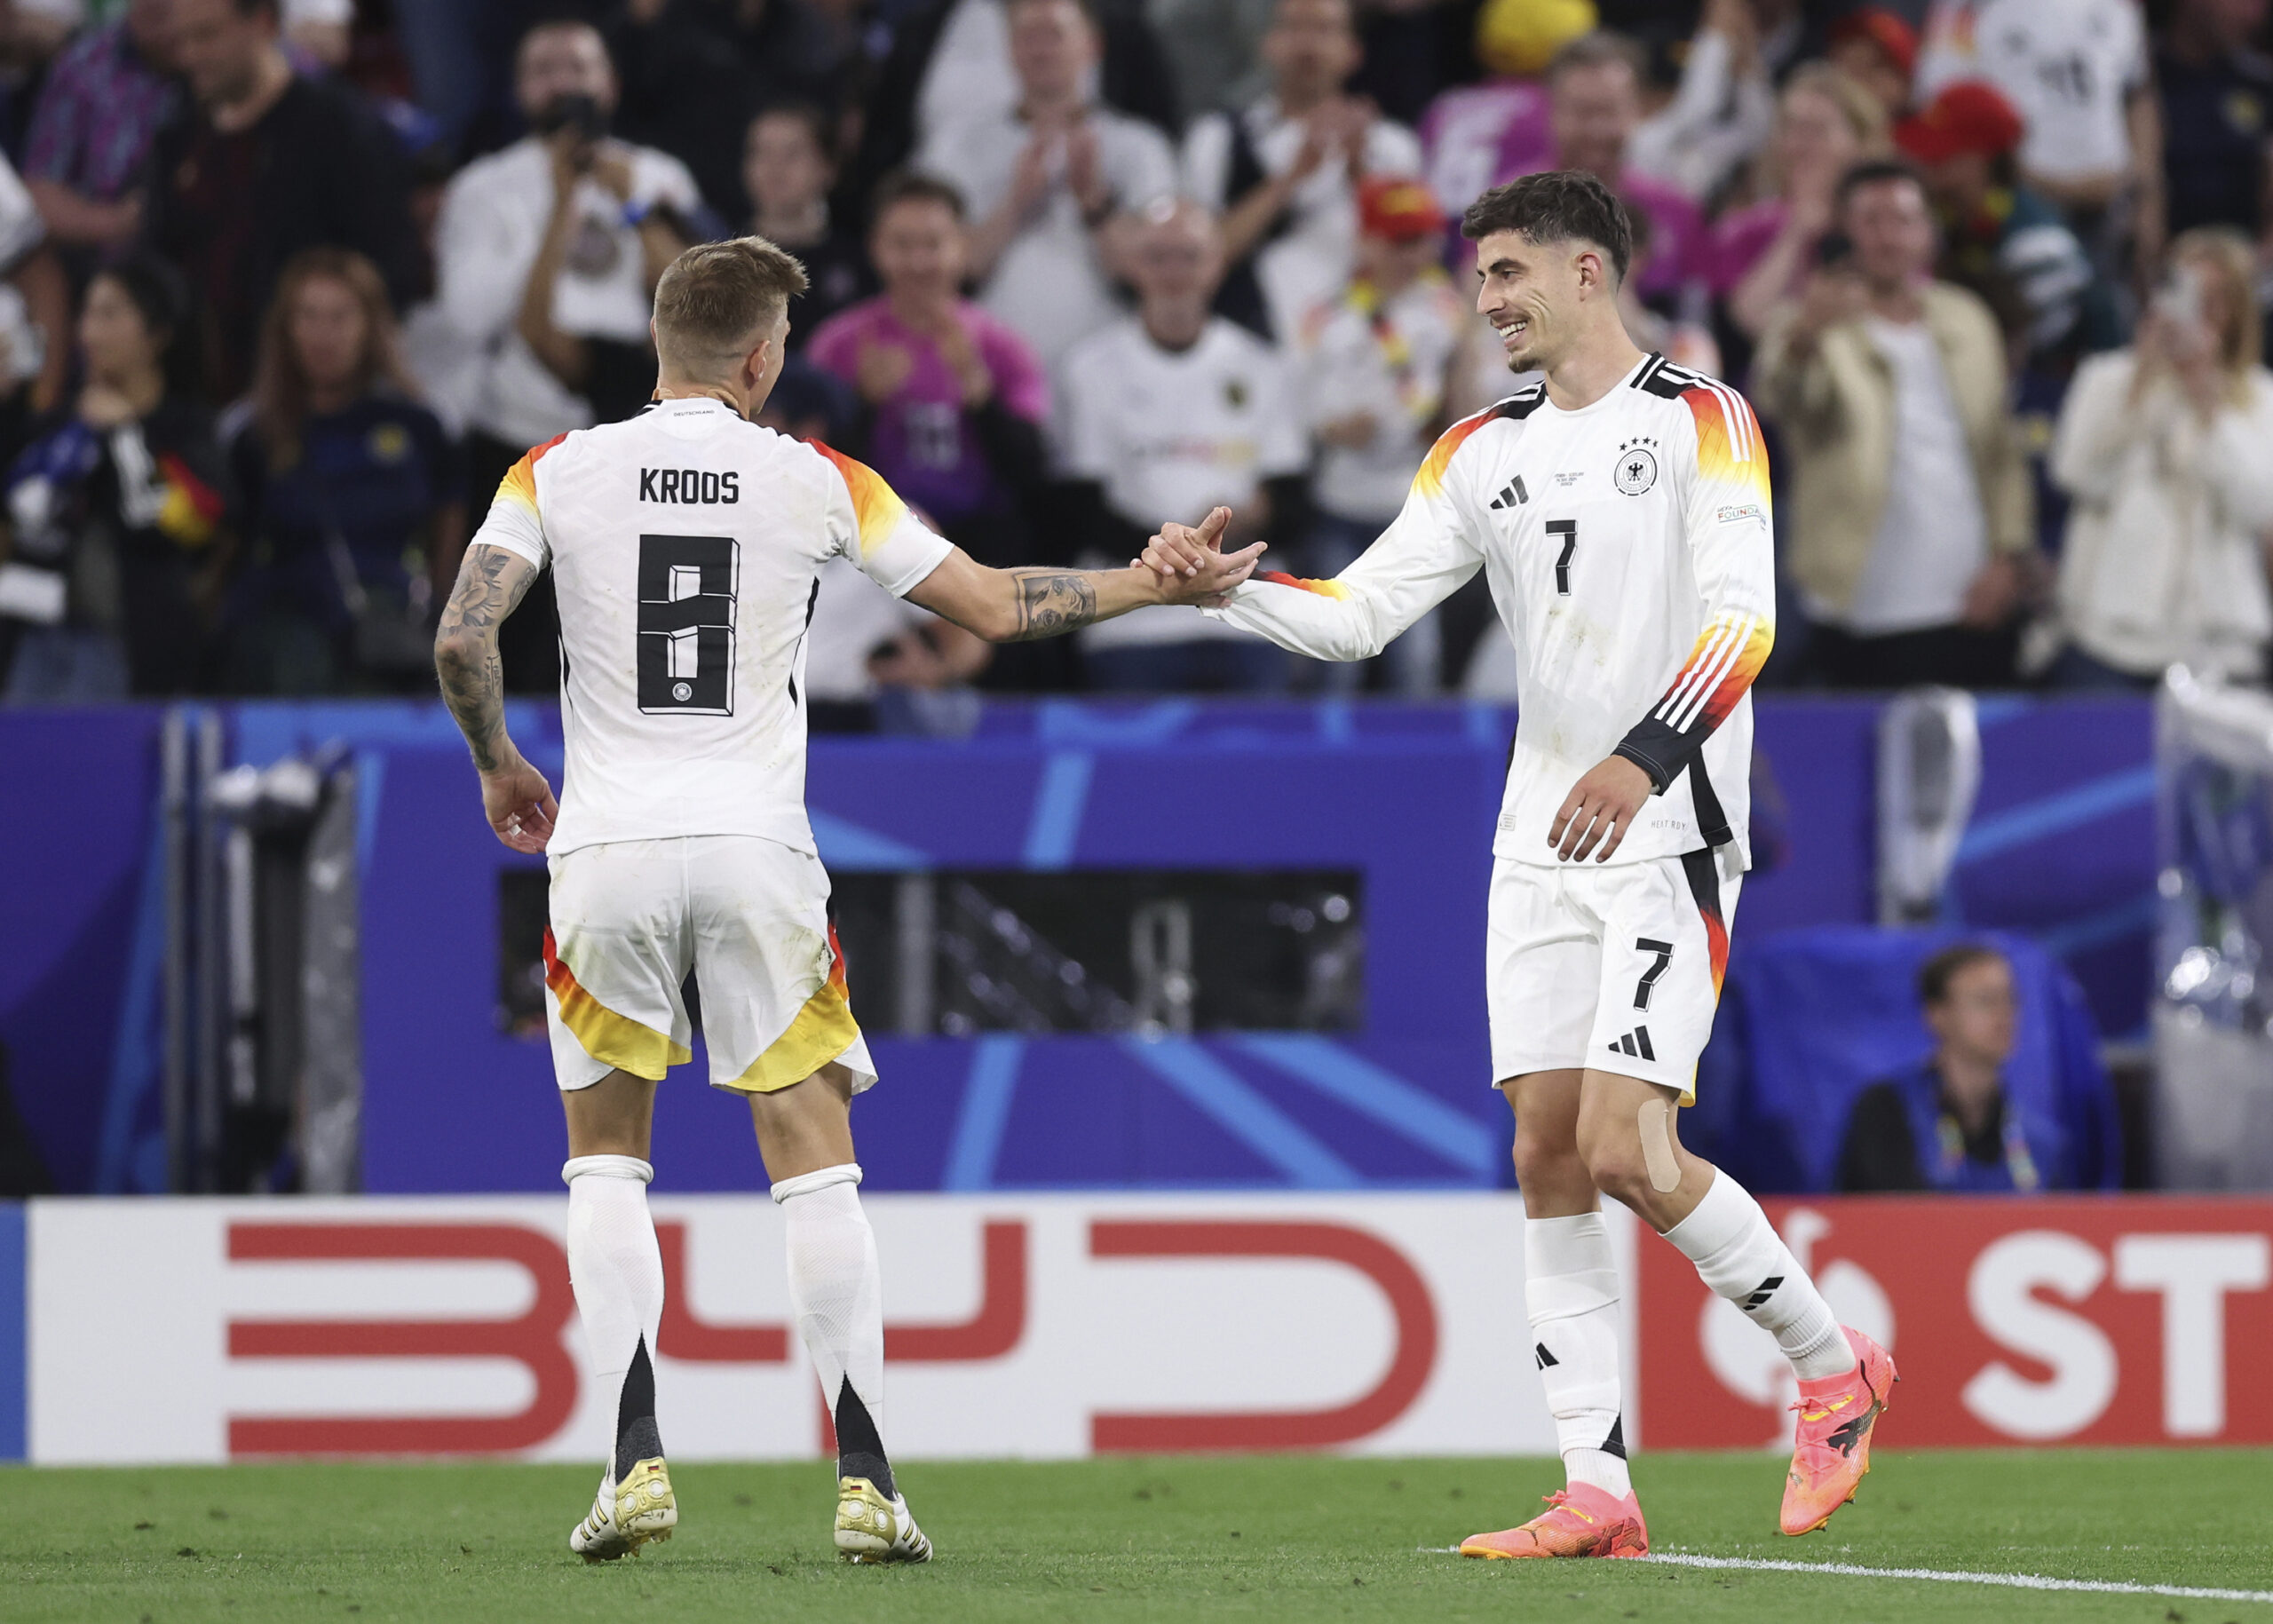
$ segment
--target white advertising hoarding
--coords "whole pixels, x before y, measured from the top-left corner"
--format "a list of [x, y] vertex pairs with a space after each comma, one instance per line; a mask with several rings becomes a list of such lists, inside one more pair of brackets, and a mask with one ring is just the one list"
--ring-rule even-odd
[[[905, 1458], [1074, 1457], [1098, 1451], [1324, 1447], [1376, 1454], [1553, 1454], [1556, 1442], [1532, 1364], [1523, 1299], [1520, 1203], [1514, 1195], [868, 1196], [884, 1272], [888, 1361], [885, 1437]], [[614, 1396], [590, 1390], [562, 1248], [565, 1199], [38, 1201], [28, 1233], [29, 1457], [39, 1462], [212, 1462], [296, 1454], [487, 1454], [590, 1461], [606, 1451]], [[827, 1416], [790, 1322], [779, 1210], [764, 1197], [654, 1198], [669, 1285], [658, 1351], [659, 1422], [677, 1458], [799, 1458], [825, 1453]], [[1633, 1227], [1613, 1211], [1612, 1234], [1628, 1264]]]

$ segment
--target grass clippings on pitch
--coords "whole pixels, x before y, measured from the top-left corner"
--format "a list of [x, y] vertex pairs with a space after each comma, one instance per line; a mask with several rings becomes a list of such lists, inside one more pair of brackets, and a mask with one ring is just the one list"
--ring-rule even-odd
[[[925, 1569], [842, 1567], [828, 1546], [833, 1486], [824, 1465], [684, 1465], [674, 1470], [684, 1519], [677, 1538], [637, 1560], [589, 1567], [566, 1550], [566, 1532], [588, 1506], [595, 1472], [583, 1467], [308, 1463], [211, 1469], [11, 1470], [0, 1474], [0, 1514], [12, 1534], [0, 1558], [0, 1615], [11, 1620], [231, 1621], [612, 1620], [618, 1624], [805, 1619], [830, 1624], [1048, 1620], [1674, 1620], [1693, 1621], [2126, 1620], [2133, 1624], [2273, 1624], [2273, 1604], [2156, 1596], [2036, 1592], [1912, 1580], [1622, 1562], [1482, 1563], [1427, 1550], [1527, 1517], [1560, 1474], [1548, 1460], [1389, 1461], [1279, 1457], [1133, 1459], [1049, 1464], [908, 1464], [902, 1481], [941, 1557]], [[1783, 1463], [1765, 1455], [1650, 1455], [1635, 1473], [1659, 1551], [2273, 1592], [2273, 1451], [1881, 1453], [1861, 1498], [1821, 1534], [1790, 1541], [1774, 1532]]]

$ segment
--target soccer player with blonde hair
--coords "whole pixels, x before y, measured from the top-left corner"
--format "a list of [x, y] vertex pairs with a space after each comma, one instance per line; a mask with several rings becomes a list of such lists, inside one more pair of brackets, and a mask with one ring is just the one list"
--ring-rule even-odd
[[[664, 1281], [645, 1191], [656, 1083], [691, 1053], [684, 979], [697, 977], [712, 1086], [745, 1095], [786, 1232], [791, 1302], [840, 1440], [836, 1549], [851, 1562], [928, 1561], [931, 1549], [897, 1486], [883, 1443], [883, 1338], [877, 1250], [859, 1200], [850, 1103], [876, 1080], [827, 914], [828, 888], [805, 812], [805, 633], [821, 567], [843, 556], [889, 590], [994, 641], [1049, 637], [1150, 604], [1200, 601], [1244, 581], [1262, 548], [1212, 556], [1198, 574], [1170, 580], [1141, 566], [1097, 572], [985, 568], [932, 532], [860, 463], [752, 423], [782, 368], [788, 302], [807, 284], [798, 261], [772, 243], [748, 237], [686, 250], [660, 278], [652, 321], [660, 370], [653, 401], [632, 420], [572, 432], [529, 451], [510, 471], [467, 554], [437, 636], [441, 689], [470, 745], [489, 824], [510, 848], [547, 856], [551, 877], [546, 954], [550, 1037], [567, 1122], [568, 1261], [595, 1381], [616, 1403], [615, 1442], [593, 1507], [569, 1541], [590, 1561], [612, 1559], [671, 1534], [679, 1516], [656, 1419], [654, 1359]], [[561, 627], [566, 775], [559, 798], [506, 736], [497, 630], [545, 567], [554, 571]]]

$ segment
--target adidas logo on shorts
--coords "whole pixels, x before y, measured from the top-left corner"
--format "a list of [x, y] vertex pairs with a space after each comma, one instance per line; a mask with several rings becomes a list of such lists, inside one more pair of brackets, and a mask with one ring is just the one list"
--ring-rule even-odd
[[1656, 1058], [1645, 1025], [1640, 1026], [1619, 1040], [1608, 1045], [1610, 1051], [1652, 1061]]

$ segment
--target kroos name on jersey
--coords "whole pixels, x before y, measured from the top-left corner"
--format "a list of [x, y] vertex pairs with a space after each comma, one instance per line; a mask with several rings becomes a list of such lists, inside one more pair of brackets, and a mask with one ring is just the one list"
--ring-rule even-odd
[[691, 470], [641, 468], [639, 475], [639, 495], [640, 501], [711, 505], [734, 503], [739, 502], [739, 476], [737, 471], [716, 472]]

